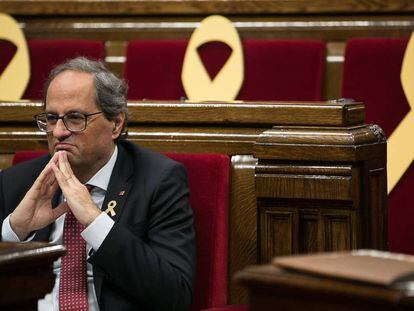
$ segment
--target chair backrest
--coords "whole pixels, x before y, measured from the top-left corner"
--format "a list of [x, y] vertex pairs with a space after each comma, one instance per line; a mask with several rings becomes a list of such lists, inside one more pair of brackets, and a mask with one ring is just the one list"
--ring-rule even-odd
[[[245, 73], [244, 82], [237, 99], [246, 100], [321, 100], [323, 69], [325, 54], [325, 46], [322, 41], [312, 40], [246, 40], [242, 42], [243, 46]], [[187, 44], [187, 40], [136, 40], [129, 42], [127, 49], [124, 75], [129, 84], [128, 99], [149, 99], [176, 100], [186, 96], [181, 81], [181, 69]], [[217, 44], [217, 42], [212, 42], [199, 47], [198, 52], [208, 73], [214, 77], [217, 70], [217, 64], [227, 57], [230, 49], [224, 44]]]
[[[391, 135], [410, 109], [401, 86], [400, 75], [402, 62], [408, 40], [404, 39], [368, 38], [350, 39], [346, 46], [342, 82], [342, 96], [365, 102], [365, 122], [381, 125], [387, 136]], [[388, 200], [388, 245], [390, 251], [414, 254], [414, 210], [412, 206], [412, 186], [414, 182], [414, 167], [411, 166], [389, 195]]]
[[229, 160], [227, 155], [217, 154], [174, 154], [168, 153], [167, 156], [183, 164], [187, 170], [190, 192], [190, 204], [193, 210], [194, 215], [196, 238], [197, 258], [196, 279], [194, 291], [194, 300], [192, 308], [194, 311], [208, 308], [225, 306], [227, 302], [227, 236], [228, 224], [227, 220], [228, 214], [229, 166]]
[[[191, 309], [195, 311], [216, 307], [224, 307], [227, 302], [227, 239], [228, 224], [227, 220], [228, 214], [229, 168], [229, 159], [227, 155], [219, 154], [184, 154], [166, 153], [165, 155], [184, 165], [187, 171], [190, 191], [190, 204], [194, 214], [194, 225], [196, 236], [197, 262], [193, 304]], [[13, 159], [13, 165], [45, 154], [47, 151], [21, 151], [16, 153]]]
[[46, 151], [40, 150], [42, 151], [19, 151], [15, 153], [12, 159], [12, 165], [15, 165], [41, 156], [47, 153], [47, 151]]
[[32, 40], [28, 40], [28, 45], [30, 57], [31, 70], [31, 75], [29, 83], [23, 96], [26, 99], [41, 99], [43, 89], [43, 85], [50, 71], [57, 65], [69, 59], [79, 56], [83, 56], [94, 59], [102, 60], [104, 55], [104, 46], [102, 41], [88, 40], [41, 40], [36, 39]]

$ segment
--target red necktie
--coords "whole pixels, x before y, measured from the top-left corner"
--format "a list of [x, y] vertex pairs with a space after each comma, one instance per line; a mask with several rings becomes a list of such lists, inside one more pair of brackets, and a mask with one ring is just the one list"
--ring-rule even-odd
[[[61, 258], [61, 265], [59, 291], [59, 310], [77, 311], [84, 310], [88, 310], [87, 280], [86, 269], [86, 243], [80, 233], [85, 229], [77, 220], [70, 210], [68, 211], [65, 218], [63, 233], [63, 245], [66, 247], [67, 251], [66, 255]], [[86, 186], [90, 192], [93, 187], [87, 184]]]

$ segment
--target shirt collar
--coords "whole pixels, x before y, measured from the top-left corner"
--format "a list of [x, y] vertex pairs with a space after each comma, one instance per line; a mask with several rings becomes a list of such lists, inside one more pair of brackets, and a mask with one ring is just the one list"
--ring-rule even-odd
[[107, 163], [85, 184], [88, 184], [97, 187], [104, 190], [105, 191], [107, 191], [108, 186], [111, 175], [117, 158], [118, 150], [117, 145], [115, 145], [114, 151], [111, 157]]

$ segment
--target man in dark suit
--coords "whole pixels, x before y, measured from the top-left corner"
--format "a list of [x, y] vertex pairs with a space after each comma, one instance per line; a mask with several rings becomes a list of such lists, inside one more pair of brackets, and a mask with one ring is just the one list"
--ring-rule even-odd
[[[78, 57], [59, 66], [51, 72], [45, 88], [45, 113], [35, 116], [39, 128], [47, 134], [50, 155], [27, 162], [0, 172], [0, 217], [2, 221], [2, 241], [18, 241], [41, 240], [67, 244], [68, 254], [53, 265], [57, 275], [57, 281], [52, 294], [39, 304], [39, 309], [98, 310], [186, 310], [191, 302], [195, 254], [192, 212], [188, 205], [188, 191], [185, 170], [181, 165], [163, 156], [141, 148], [121, 138], [127, 120], [126, 87], [124, 83], [105, 68], [101, 63]], [[73, 289], [76, 293], [67, 293], [66, 283], [76, 287], [81, 274], [71, 281], [66, 280], [70, 274], [67, 265], [74, 267], [80, 252], [87, 258], [86, 280], [83, 285], [87, 290], [84, 298], [78, 288]], [[71, 230], [67, 222], [71, 216], [82, 227], [81, 238], [68, 239]], [[80, 242], [87, 243], [79, 253]]]

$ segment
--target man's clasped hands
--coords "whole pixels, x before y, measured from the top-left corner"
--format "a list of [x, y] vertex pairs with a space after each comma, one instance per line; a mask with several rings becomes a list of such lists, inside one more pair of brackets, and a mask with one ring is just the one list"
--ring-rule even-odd
[[[65, 151], [57, 151], [43, 170], [10, 217], [10, 225], [21, 241], [25, 240], [31, 232], [41, 229], [53, 222], [63, 214], [70, 211], [83, 226], [87, 227], [101, 212], [101, 211], [93, 201], [87, 187], [78, 180], [73, 171], [69, 162], [67, 152]], [[60, 186], [64, 199], [54, 209], [52, 206], [52, 199]]]

